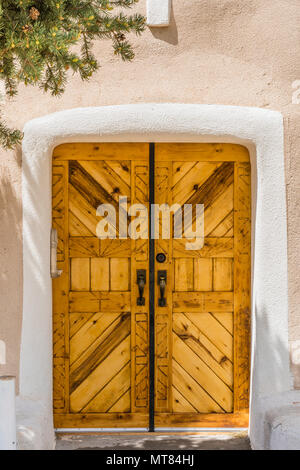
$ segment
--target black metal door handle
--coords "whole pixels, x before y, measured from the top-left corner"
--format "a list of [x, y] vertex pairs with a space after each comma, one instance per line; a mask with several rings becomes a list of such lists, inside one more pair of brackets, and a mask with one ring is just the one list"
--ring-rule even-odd
[[160, 297], [158, 301], [159, 306], [161, 307], [165, 307], [166, 305], [166, 301], [165, 294], [167, 279], [167, 271], [163, 270], [164, 271], [158, 271], [158, 279], [157, 277], [159, 288], [160, 286]]
[[146, 283], [146, 270], [137, 270], [137, 281], [139, 292], [139, 297], [137, 300], [137, 305], [140, 306], [144, 306], [145, 304], [145, 298], [143, 297], [145, 285]]

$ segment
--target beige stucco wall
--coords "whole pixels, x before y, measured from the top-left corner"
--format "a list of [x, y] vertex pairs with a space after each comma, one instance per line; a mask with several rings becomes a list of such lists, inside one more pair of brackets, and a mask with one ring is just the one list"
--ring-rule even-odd
[[[289, 248], [290, 342], [294, 353], [292, 359], [296, 387], [300, 389], [300, 359], [297, 367], [297, 347], [300, 352], [300, 275], [299, 271], [300, 259], [299, 237], [300, 225], [300, 211], [298, 207], [300, 195], [300, 118], [300, 105], [292, 104], [292, 83], [300, 78], [300, 6], [298, 0], [173, 0], [172, 22], [169, 28], [148, 29], [142, 37], [132, 40], [135, 44], [136, 58], [132, 64], [124, 64], [113, 56], [109, 43], [102, 42], [95, 47], [103, 68], [92, 78], [90, 83], [83, 84], [76, 78], [72, 78], [64, 96], [59, 100], [43, 94], [37, 89], [21, 87], [19, 95], [13, 102], [4, 104], [9, 123], [20, 128], [30, 119], [56, 111], [77, 107], [149, 102], [171, 102], [254, 106], [281, 111], [285, 122], [286, 177], [288, 206]], [[1, 185], [0, 190], [0, 260], [1, 297], [0, 306], [0, 338], [7, 344], [7, 364], [0, 367], [0, 374], [17, 374], [22, 316], [22, 243], [21, 158], [20, 151], [4, 153], [1, 149], [0, 164]], [[140, 0], [138, 7], [142, 12], [146, 11], [146, 0]]]

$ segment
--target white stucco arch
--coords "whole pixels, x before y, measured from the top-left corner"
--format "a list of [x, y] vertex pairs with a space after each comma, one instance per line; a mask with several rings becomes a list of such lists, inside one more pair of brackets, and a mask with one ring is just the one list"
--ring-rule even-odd
[[23, 259], [24, 283], [23, 318], [21, 350], [19, 411], [19, 436], [23, 447], [52, 448], [54, 441], [52, 417], [52, 311], [49, 246], [51, 222], [51, 160], [53, 147], [66, 142], [126, 142], [228, 142], [242, 144], [248, 148], [251, 156], [253, 197], [252, 206], [253, 235], [252, 276], [252, 346], [251, 433], [253, 446], [263, 448], [266, 434], [263, 427], [265, 413], [270, 403], [273, 408], [282, 404], [291, 388], [288, 346], [287, 242], [287, 223], [284, 166], [283, 120], [280, 113], [256, 108], [190, 104], [139, 104], [129, 105], [74, 109], [53, 114], [28, 122], [24, 128], [23, 157]]

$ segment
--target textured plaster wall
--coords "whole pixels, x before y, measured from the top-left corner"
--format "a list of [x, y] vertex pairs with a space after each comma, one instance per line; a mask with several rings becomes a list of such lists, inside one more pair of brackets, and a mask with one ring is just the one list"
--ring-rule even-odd
[[[12, 103], [4, 103], [9, 124], [22, 128], [28, 120], [56, 111], [83, 106], [97, 106], [149, 102], [171, 102], [252, 106], [280, 111], [284, 115], [286, 180], [288, 205], [289, 277], [290, 309], [290, 337], [292, 365], [296, 387], [300, 389], [300, 251], [299, 247], [300, 215], [299, 205], [300, 191], [300, 105], [292, 104], [292, 83], [300, 78], [300, 5], [298, 0], [173, 0], [170, 28], [150, 29], [140, 38], [133, 38], [137, 57], [132, 64], [124, 64], [113, 56], [109, 43], [101, 42], [96, 48], [102, 67], [89, 83], [83, 84], [76, 78], [72, 78], [64, 96], [59, 100], [43, 94], [38, 89], [21, 88], [19, 95]], [[21, 198], [21, 161], [20, 152], [5, 152], [1, 150], [0, 163], [0, 253], [1, 265], [0, 340], [6, 341], [6, 365], [0, 365], [0, 373], [17, 374], [18, 368], [22, 301]], [[136, 8], [146, 13], [146, 0], [141, 0]]]

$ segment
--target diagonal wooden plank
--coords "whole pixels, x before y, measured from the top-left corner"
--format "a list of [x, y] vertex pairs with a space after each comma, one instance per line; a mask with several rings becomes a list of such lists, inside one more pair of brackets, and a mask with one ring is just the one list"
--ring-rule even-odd
[[[210, 194], [214, 194], [218, 191], [217, 186], [213, 187], [212, 181], [215, 176], [217, 180], [222, 167], [222, 163], [199, 162], [173, 187], [172, 196], [173, 203], [177, 203], [181, 205], [186, 204], [204, 203], [208, 205], [211, 198]], [[222, 171], [225, 177], [224, 167]]]
[[72, 338], [85, 323], [90, 320], [90, 319], [93, 315], [93, 313], [73, 313], [69, 314], [69, 319], [70, 325], [69, 330], [70, 338]]
[[172, 190], [174, 190], [177, 183], [184, 178], [184, 176], [194, 168], [197, 164], [197, 162], [187, 162], [175, 161], [177, 162], [173, 162], [173, 170], [172, 175], [173, 173], [173, 179], [172, 183], [173, 185]]
[[233, 335], [233, 313], [231, 312], [225, 312], [221, 313], [215, 312], [211, 312], [211, 314], [215, 319], [221, 323], [224, 328], [232, 335]]
[[[130, 388], [130, 362], [129, 362], [107, 383], [106, 383], [104, 387], [82, 408], [81, 412], [93, 413], [107, 412]], [[128, 410], [120, 410], [124, 412]]]
[[146, 166], [136, 166], [135, 169], [135, 192], [136, 192], [135, 196], [136, 202], [144, 204], [148, 202], [149, 200], [149, 176], [148, 167]]
[[[183, 314], [174, 314], [173, 319], [173, 330], [179, 337], [211, 370], [231, 389], [233, 388], [233, 366], [232, 361], [219, 350], [205, 333], [197, 328], [195, 324], [190, 320], [193, 320], [197, 314], [189, 315], [189, 318]], [[224, 329], [224, 333], [227, 337], [228, 332]], [[213, 330], [208, 334], [213, 337]], [[233, 341], [232, 336], [230, 341]]]
[[108, 411], [110, 413], [129, 413], [131, 410], [131, 399], [130, 388], [128, 391], [123, 394], [120, 398]]
[[223, 413], [224, 409], [216, 402], [182, 366], [173, 358], [172, 364], [173, 378], [173, 385], [185, 398], [199, 413]]
[[64, 204], [64, 167], [53, 167], [52, 198], [52, 218], [63, 218], [65, 209]]
[[172, 410], [174, 413], [185, 412], [197, 412], [197, 409], [190, 403], [188, 401], [178, 390], [174, 385], [172, 388]]
[[225, 234], [225, 237], [234, 237], [234, 227], [230, 228]]
[[123, 180], [126, 185], [130, 186], [131, 182], [131, 172], [132, 164], [130, 160], [119, 160], [121, 161], [106, 160], [105, 162], [107, 166], [111, 168], [114, 172], [114, 173], [118, 174], [121, 179]]
[[129, 362], [130, 358], [130, 336], [127, 336], [126, 338], [119, 342], [120, 343], [110, 350], [109, 353], [102, 362], [97, 365], [94, 369], [88, 369], [88, 374], [86, 374], [84, 380], [71, 392], [70, 399], [70, 408], [71, 412], [78, 412], [95, 396], [98, 391], [104, 387], [106, 383], [114, 377], [123, 366]]
[[233, 210], [233, 185], [230, 185], [223, 193], [218, 199], [216, 199], [208, 208], [205, 204], [204, 219], [204, 229], [205, 237], [214, 230], [214, 228], [218, 226], [221, 221]]
[[206, 209], [212, 205], [224, 192], [227, 188], [233, 184], [234, 176], [234, 164], [230, 162], [225, 162], [220, 166], [218, 166], [215, 170], [206, 180], [203, 184], [199, 185], [197, 189], [195, 187], [195, 193], [191, 197], [187, 199], [186, 204], [204, 204]]
[[72, 238], [72, 236], [77, 237], [90, 237], [95, 231], [95, 227], [92, 228], [92, 230], [88, 229], [79, 219], [75, 214], [74, 215], [70, 209], [69, 212], [69, 234]]
[[108, 336], [109, 336], [116, 326], [121, 321], [121, 315], [118, 313], [107, 313], [99, 312], [88, 318], [82, 326], [70, 340], [70, 357], [71, 371], [75, 370], [89, 355], [93, 354], [93, 351], [98, 348], [102, 341]]
[[[219, 225], [214, 228], [207, 236], [210, 237], [222, 237], [233, 236], [233, 232], [231, 235], [232, 228], [233, 230], [234, 213], [232, 210], [230, 213], [226, 215], [224, 219], [219, 223]], [[230, 234], [230, 235], [227, 234], [231, 233]]]
[[124, 162], [124, 167], [118, 162], [118, 166], [116, 166], [114, 170], [106, 161], [81, 161], [80, 164], [85, 171], [86, 171], [85, 176], [90, 175], [90, 177], [98, 183], [105, 192], [105, 196], [108, 195], [112, 198], [117, 202], [119, 201], [119, 196], [127, 196], [129, 203], [130, 201], [130, 184], [124, 181], [119, 173], [122, 168], [129, 168], [127, 172], [123, 170], [121, 174], [128, 173], [130, 178], [130, 162]]
[[88, 173], [78, 161], [69, 161], [69, 183], [90, 205], [92, 207], [95, 209], [101, 204], [106, 203], [112, 204], [117, 210], [118, 204], [113, 195], [108, 192], [102, 185], [98, 183], [90, 173]]
[[233, 345], [232, 336], [214, 317], [211, 313], [204, 313], [200, 315], [193, 315], [195, 314], [186, 313], [186, 317], [194, 323], [199, 330], [203, 332], [220, 351], [228, 358], [233, 362]]
[[[97, 224], [100, 221], [96, 217], [96, 209], [102, 204], [111, 204], [114, 208], [116, 212], [116, 223], [110, 222], [112, 226], [117, 232], [117, 224], [119, 212], [119, 204], [118, 203], [120, 193], [120, 189], [116, 187], [114, 189], [113, 195], [109, 194], [104, 187], [103, 187], [77, 162], [70, 162], [69, 175], [69, 189], [71, 197], [69, 206], [72, 211], [89, 229], [95, 233]], [[120, 209], [122, 211], [124, 211], [124, 216], [128, 216], [124, 209]], [[90, 227], [89, 223], [95, 226]], [[94, 220], [97, 220], [96, 224]]]
[[69, 185], [69, 209], [86, 228], [90, 234], [96, 236], [96, 229], [100, 218], [96, 216], [96, 210], [80, 193], [76, 191], [76, 189]]
[[65, 317], [64, 313], [59, 313], [57, 311], [53, 317], [53, 356], [56, 357], [64, 357], [65, 355], [65, 336], [66, 332]]
[[229, 387], [184, 343], [177, 335], [173, 335], [173, 358], [185, 369], [188, 374], [192, 376], [197, 383], [203, 387], [208, 394], [227, 412], [231, 412], [233, 408], [233, 394]]
[[130, 314], [124, 314], [109, 336], [106, 336], [102, 342], [98, 346], [90, 355], [87, 355], [77, 368], [72, 370], [70, 374], [70, 388], [71, 392], [77, 389], [85, 380], [116, 348], [120, 345], [125, 338], [129, 337], [130, 333]]
[[191, 220], [186, 221], [185, 226], [185, 230], [188, 230], [190, 227], [192, 222], [194, 226], [196, 219], [196, 213], [195, 204], [204, 204], [204, 229], [205, 237], [207, 237], [209, 233], [211, 233], [229, 213], [233, 211], [233, 190], [234, 192], [233, 184], [224, 187], [223, 191], [220, 195], [217, 191], [215, 198], [212, 194], [211, 200], [199, 200], [193, 202], [193, 208]]
[[[143, 408], [147, 407], [148, 400], [149, 396], [148, 391], [149, 380], [148, 367], [148, 363], [140, 357], [137, 357], [135, 364], [135, 375], [134, 379], [135, 383], [135, 404], [136, 408]], [[147, 362], [147, 356], [146, 359]]]

